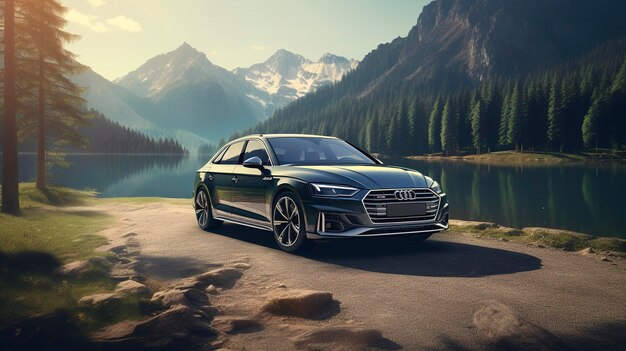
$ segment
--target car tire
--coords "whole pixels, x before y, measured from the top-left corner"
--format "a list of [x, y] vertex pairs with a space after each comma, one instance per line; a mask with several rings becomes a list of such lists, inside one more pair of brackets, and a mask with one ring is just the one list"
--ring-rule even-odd
[[212, 230], [219, 228], [223, 223], [223, 222], [214, 218], [212, 212], [212, 208], [209, 196], [208, 191], [201, 187], [196, 193], [194, 201], [194, 207], [196, 216], [196, 220], [199, 226], [205, 231]]
[[274, 238], [279, 248], [284, 251], [291, 253], [304, 250], [311, 247], [312, 241], [307, 238], [306, 233], [306, 229], [304, 215], [304, 211], [297, 196], [291, 192], [284, 192], [279, 195], [272, 204], [272, 225]]

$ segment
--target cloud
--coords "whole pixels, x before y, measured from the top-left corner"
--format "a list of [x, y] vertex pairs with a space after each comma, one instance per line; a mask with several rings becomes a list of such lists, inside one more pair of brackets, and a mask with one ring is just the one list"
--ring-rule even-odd
[[121, 30], [129, 32], [139, 32], [143, 31], [142, 26], [136, 21], [127, 17], [121, 15], [106, 20], [106, 23]]
[[96, 7], [104, 5], [106, 2], [103, 0], [87, 0], [88, 3], [92, 5], [90, 6]]
[[257, 51], [266, 51], [270, 49], [269, 47], [262, 45], [251, 45], [247, 48], [250, 50]]
[[91, 29], [96, 32], [100, 33], [109, 31], [111, 29], [103, 23], [98, 20], [97, 16], [87, 15], [73, 9], [69, 9], [65, 16], [68, 21], [78, 24]]

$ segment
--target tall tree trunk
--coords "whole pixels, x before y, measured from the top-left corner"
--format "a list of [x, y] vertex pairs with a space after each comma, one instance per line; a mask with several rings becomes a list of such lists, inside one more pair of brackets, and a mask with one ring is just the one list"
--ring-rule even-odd
[[47, 189], [46, 174], [46, 167], [45, 156], [46, 150], [45, 139], [45, 93], [43, 83], [44, 68], [43, 67], [43, 58], [40, 58], [40, 62], [39, 77], [40, 81], [38, 101], [38, 136], [37, 159], [37, 175], [36, 186], [40, 191], [44, 191]]
[[5, 0], [4, 17], [4, 108], [3, 131], [3, 170], [2, 193], [2, 212], [6, 213], [15, 214], [19, 214], [18, 163], [17, 138], [16, 111], [16, 78], [15, 25], [14, 0]]

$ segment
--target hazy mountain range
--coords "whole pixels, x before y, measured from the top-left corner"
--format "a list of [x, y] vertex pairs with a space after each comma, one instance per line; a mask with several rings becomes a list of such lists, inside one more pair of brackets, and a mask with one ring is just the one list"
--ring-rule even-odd
[[215, 142], [237, 131], [250, 127], [270, 116], [274, 110], [324, 85], [339, 80], [359, 62], [330, 54], [324, 54], [319, 61], [315, 62], [283, 49], [279, 50], [264, 62], [245, 68], [240, 68], [230, 71], [211, 63], [203, 53], [185, 43], [175, 50], [152, 58], [132, 72], [112, 82], [89, 69], [73, 79], [80, 85], [86, 88], [84, 95], [90, 108], [96, 109], [113, 121], [157, 137], [174, 137], [193, 152], [200, 145], [210, 141]]

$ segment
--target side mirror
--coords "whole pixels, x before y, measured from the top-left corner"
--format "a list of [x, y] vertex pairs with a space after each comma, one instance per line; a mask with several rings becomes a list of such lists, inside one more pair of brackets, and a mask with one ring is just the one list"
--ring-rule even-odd
[[253, 168], [263, 168], [263, 163], [261, 159], [259, 157], [255, 156], [244, 161], [243, 164], [244, 167]]

